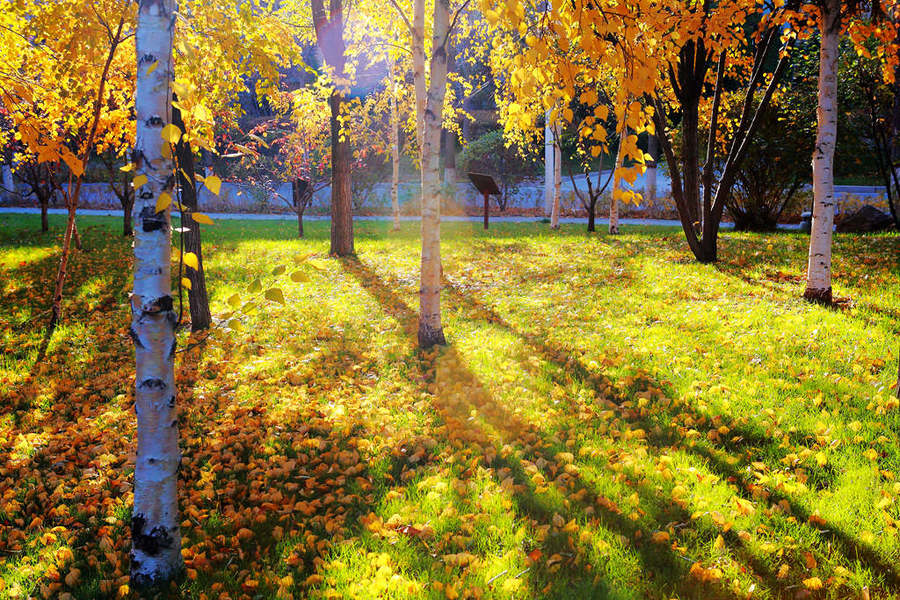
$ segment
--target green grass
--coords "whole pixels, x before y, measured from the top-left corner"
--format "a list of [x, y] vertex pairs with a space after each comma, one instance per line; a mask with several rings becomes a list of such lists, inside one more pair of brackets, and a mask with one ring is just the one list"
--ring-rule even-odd
[[[183, 337], [176, 366], [183, 452], [181, 503], [187, 575], [163, 596], [193, 598], [771, 598], [899, 598], [899, 411], [889, 388], [896, 381], [900, 236], [835, 237], [835, 295], [844, 299], [836, 309], [801, 302], [808, 238], [798, 234], [723, 234], [716, 266], [691, 261], [680, 230], [625, 227], [621, 236], [588, 235], [574, 225], [553, 233], [541, 224], [444, 224], [444, 328], [451, 346], [427, 353], [415, 349], [419, 248], [417, 223], [390, 234], [387, 223], [356, 223], [358, 261], [327, 258], [327, 223], [311, 222], [305, 240], [295, 240], [293, 222], [224, 222], [204, 229], [204, 255], [214, 314], [222, 318], [234, 293], [248, 300], [253, 279], [283, 289], [286, 305], [260, 300], [208, 336]], [[118, 236], [119, 219], [85, 218], [80, 223], [87, 251], [74, 254], [63, 320], [44, 363], [33, 365], [56, 265], [61, 218], [51, 219], [52, 234], [40, 235], [37, 217], [0, 216], [0, 397], [0, 498], [0, 599], [69, 593], [78, 598], [138, 596], [127, 588], [128, 515], [133, 469], [132, 351], [127, 332], [130, 242]], [[293, 259], [314, 253], [316, 267]], [[280, 278], [270, 272], [281, 263], [290, 267]], [[287, 276], [297, 269], [307, 276], [297, 283]]]

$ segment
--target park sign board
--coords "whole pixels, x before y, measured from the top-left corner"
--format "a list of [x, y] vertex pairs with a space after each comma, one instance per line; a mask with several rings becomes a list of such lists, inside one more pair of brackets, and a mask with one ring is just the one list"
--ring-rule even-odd
[[501, 191], [491, 175], [469, 172], [468, 176], [478, 191], [482, 194], [484, 201], [484, 229], [488, 229], [489, 225], [489, 195], [500, 195]]

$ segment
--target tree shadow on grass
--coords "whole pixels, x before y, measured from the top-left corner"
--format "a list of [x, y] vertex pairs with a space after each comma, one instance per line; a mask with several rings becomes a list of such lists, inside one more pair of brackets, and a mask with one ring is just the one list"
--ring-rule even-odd
[[[477, 449], [477, 453], [489, 456], [485, 461], [499, 481], [504, 471], [510, 473], [514, 481], [514, 500], [523, 515], [548, 524], [554, 522], [555, 511], [562, 511], [564, 523], [574, 519], [583, 520], [586, 515], [600, 515], [597, 525], [620, 536], [636, 554], [644, 573], [648, 573], [657, 588], [690, 596], [731, 597], [734, 593], [724, 586], [711, 584], [702, 590], [686, 576], [693, 560], [675, 552], [666, 544], [650, 542], [654, 532], [626, 515], [615, 503], [599, 494], [574, 470], [566, 470], [556, 457], [567, 448], [539, 427], [522, 419], [496, 402], [485, 386], [468, 370], [463, 359], [452, 346], [440, 350], [433, 382], [433, 404], [443, 417], [449, 436]], [[417, 318], [414, 312], [364, 264], [357, 260], [347, 260], [342, 263], [381, 304], [383, 308], [399, 322], [411, 339], [415, 339]], [[650, 512], [662, 528], [665, 523], [691, 521], [686, 510], [659, 497], [656, 491], [637, 481], [627, 481], [627, 486], [640, 497], [640, 506]], [[568, 578], [553, 577], [549, 572], [541, 573], [549, 587], [534, 593], [560, 593], [579, 578], [590, 578], [582, 558], [578, 554], [564, 562]], [[573, 499], [567, 508], [552, 507], [546, 498], [540, 497], [521, 457], [527, 458], [530, 465], [543, 464], [538, 469], [563, 495]], [[733, 533], [727, 536], [727, 542], [754, 571], [772, 587], [777, 583], [775, 574], [743, 547], [742, 541]], [[572, 542], [559, 526], [554, 526], [547, 554], [559, 550], [564, 553]], [[573, 368], [596, 386], [609, 389], [609, 382], [600, 382], [582, 366], [568, 362], [560, 367], [565, 371]], [[524, 454], [503, 453], [503, 446], [524, 444]], [[603, 594], [616, 584], [601, 580], [594, 592]], [[441, 381], [443, 372], [448, 374], [449, 380]], [[480, 423], [471, 418], [477, 412]]]
[[[774, 489], [764, 489], [753, 481], [740, 455], [751, 456], [762, 451], [780, 453], [782, 439], [775, 439], [765, 432], [722, 416], [716, 421], [690, 405], [669, 403], [655, 406], [664, 409], [651, 419], [649, 410], [641, 410], [628, 401], [641, 388], [665, 388], [645, 375], [639, 379], [637, 388], [621, 389], [598, 372], [588, 369], [577, 357], [535, 335], [521, 332], [484, 304], [452, 285], [446, 285], [445, 289], [456, 302], [472, 311], [479, 318], [502, 328], [523, 340], [545, 360], [558, 368], [558, 384], [571, 384], [570, 378], [590, 387], [603, 397], [610, 397], [623, 408], [619, 411], [626, 420], [650, 432], [648, 439], [658, 450], [669, 448], [694, 454], [706, 461], [710, 468], [726, 481], [736, 484], [742, 497], [753, 501], [762, 490], [769, 502], [786, 504], [793, 515], [823, 538], [834, 544], [849, 562], [858, 560], [882, 577], [890, 589], [900, 589], [900, 574], [874, 550], [842, 529], [817, 517], [816, 523], [809, 520], [813, 515], [789, 495]], [[712, 444], [691, 442], [672, 424], [687, 413], [698, 429], [705, 425], [713, 432], [723, 425], [729, 429], [728, 435], [714, 435]], [[823, 467], [805, 467], [817, 485], [828, 487], [838, 475], [830, 465]], [[794, 445], [804, 445], [810, 435], [784, 433]], [[784, 587], [785, 583], [776, 581], [764, 566], [757, 570], [777, 589]], [[732, 538], [730, 543], [741, 544], [740, 540]]]

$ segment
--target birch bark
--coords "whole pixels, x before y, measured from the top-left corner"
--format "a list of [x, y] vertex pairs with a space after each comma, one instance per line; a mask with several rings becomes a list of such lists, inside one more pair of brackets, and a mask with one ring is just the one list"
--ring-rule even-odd
[[561, 196], [561, 152], [559, 142], [559, 131], [554, 126], [552, 135], [553, 139], [553, 200], [551, 210], [551, 229], [559, 229], [560, 206]]
[[820, 5], [822, 10], [820, 64], [818, 87], [817, 130], [816, 146], [812, 158], [814, 198], [808, 265], [807, 283], [804, 298], [811, 301], [830, 304], [832, 300], [831, 265], [831, 251], [835, 201], [834, 196], [833, 167], [837, 128], [837, 69], [841, 23], [841, 0], [824, 0]]
[[172, 47], [175, 4], [173, 0], [140, 0], [136, 36], [137, 73], [135, 106], [137, 127], [135, 152], [136, 174], [146, 176], [147, 182], [137, 190], [133, 214], [135, 223], [134, 250], [134, 289], [131, 299], [132, 322], [130, 332], [134, 342], [136, 359], [135, 408], [137, 419], [137, 452], [134, 476], [134, 504], [132, 522], [131, 580], [135, 586], [154, 585], [171, 579], [182, 567], [176, 486], [180, 456], [174, 386], [175, 316], [171, 294], [171, 234], [169, 209], [156, 213], [156, 202], [162, 192], [173, 194], [173, 163], [163, 155], [162, 127], [171, 122]]
[[[440, 137], [447, 78], [447, 56], [446, 47], [449, 42], [449, 0], [435, 0], [433, 18], [433, 39], [429, 82], [426, 100], [423, 104], [421, 157], [423, 189], [422, 208], [422, 246], [420, 280], [420, 307], [418, 337], [420, 347], [425, 348], [447, 344], [442, 330], [440, 297], [442, 269], [440, 247]], [[418, 79], [424, 81], [424, 73], [416, 80], [417, 106], [420, 104]], [[416, 0], [416, 8], [423, 1]], [[413, 27], [420, 27], [417, 20]], [[417, 34], [414, 38], [425, 39]]]
[[550, 120], [551, 111], [547, 110], [545, 114], [545, 149], [544, 164], [545, 168], [544, 173], [545, 179], [544, 202], [544, 213], [549, 216], [552, 212], [553, 198], [553, 191], [554, 187], [553, 183], [554, 163], [554, 150], [555, 146], [553, 138], [553, 132]]

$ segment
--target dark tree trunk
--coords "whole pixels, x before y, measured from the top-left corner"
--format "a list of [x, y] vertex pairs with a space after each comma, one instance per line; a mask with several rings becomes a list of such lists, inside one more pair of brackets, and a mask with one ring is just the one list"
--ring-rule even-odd
[[123, 237], [133, 237], [132, 214], [134, 202], [134, 196], [126, 187], [126, 194], [122, 202], [123, 206]]
[[[890, 180], [888, 183], [888, 188], [893, 182], [895, 194], [888, 194], [889, 199], [896, 198], [900, 202], [900, 65], [895, 70], [894, 97], [891, 136], [890, 165]], [[895, 224], [900, 229], [900, 220], [895, 214]], [[898, 33], [898, 43], [900, 43], [900, 33]], [[897, 384], [900, 385], [900, 379]], [[895, 212], [899, 212], [895, 208]]]
[[298, 179], [294, 179], [291, 183], [292, 187], [292, 201], [298, 220], [298, 237], [303, 239], [304, 235], [303, 215], [305, 211], [306, 199], [301, 188], [305, 188]]
[[40, 204], [41, 216], [41, 231], [46, 233], [49, 229], [48, 214], [48, 209], [49, 199], [47, 196], [41, 195], [39, 200]]
[[589, 205], [588, 210], [588, 219], [587, 232], [596, 232], [595, 223], [595, 217], [596, 199], [592, 198]]
[[332, 176], [331, 203], [331, 254], [338, 256], [349, 256], [354, 254], [354, 247], [352, 213], [352, 204], [350, 163], [352, 159], [349, 139], [346, 134], [342, 134], [339, 118], [343, 101], [343, 95], [335, 89], [331, 96]]
[[683, 111], [682, 135], [683, 133], [682, 159], [684, 178], [684, 193], [689, 217], [695, 231], [700, 231], [700, 215], [699, 211], [700, 201], [699, 137], [699, 121], [698, 116], [699, 96], [685, 103]]
[[[352, 200], [350, 163], [352, 159], [349, 135], [342, 135], [339, 119], [344, 98], [339, 89], [333, 89], [330, 99], [331, 117], [332, 178], [331, 201], [331, 254], [339, 256], [354, 255], [352, 215]], [[343, 37], [343, 0], [329, 0], [327, 11], [324, 0], [311, 0], [311, 9], [317, 44], [328, 66], [333, 69], [335, 79], [343, 79], [345, 72], [345, 45]]]
[[[179, 171], [179, 186], [181, 190], [181, 202], [184, 208], [181, 226], [187, 230], [182, 232], [185, 252], [193, 252], [197, 257], [198, 269], [187, 268], [185, 274], [191, 285], [188, 294], [192, 332], [208, 329], [211, 323], [211, 316], [205, 278], [202, 250], [200, 225], [189, 216], [198, 208], [198, 202], [195, 184], [195, 173], [194, 156], [189, 143], [185, 143], [183, 135], [176, 145], [176, 155]], [[184, 131], [184, 124], [178, 109], [172, 108], [173, 123]]]

